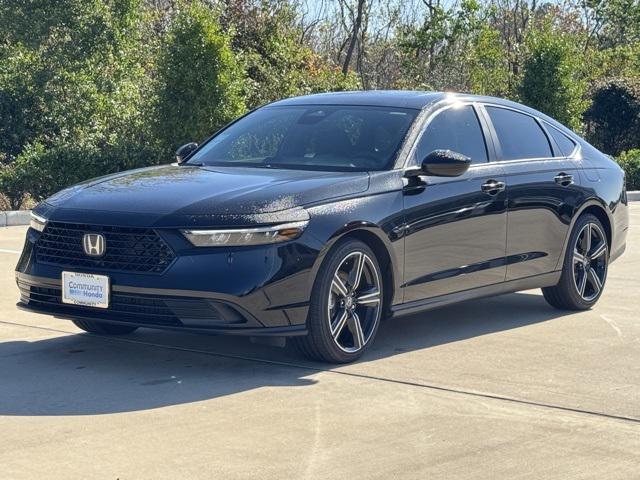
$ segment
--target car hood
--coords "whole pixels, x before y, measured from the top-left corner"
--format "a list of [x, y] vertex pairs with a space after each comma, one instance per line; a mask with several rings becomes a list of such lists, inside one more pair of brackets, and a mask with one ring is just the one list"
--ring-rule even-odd
[[301, 210], [305, 205], [348, 196], [368, 190], [369, 176], [363, 172], [326, 172], [256, 168], [230, 167], [199, 167], [168, 165], [123, 172], [88, 181], [66, 189], [47, 199], [45, 203], [58, 220], [73, 221], [78, 219], [70, 212], [87, 211], [102, 212], [106, 214], [128, 214], [146, 217], [153, 223], [171, 224], [176, 222], [186, 225], [202, 223], [198, 220], [210, 216], [244, 218], [275, 218], [278, 212]]

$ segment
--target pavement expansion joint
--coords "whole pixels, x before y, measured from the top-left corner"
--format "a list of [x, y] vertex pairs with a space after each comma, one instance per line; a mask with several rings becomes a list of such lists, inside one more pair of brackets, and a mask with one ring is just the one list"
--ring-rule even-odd
[[[203, 350], [129, 339], [106, 337], [89, 333], [82, 333], [83, 336], [119, 343], [136, 344], [151, 347], [206, 355], [221, 358], [273, 365], [319, 372], [323, 372], [345, 376], [421, 388], [430, 390], [493, 400], [546, 409], [573, 413], [633, 423], [640, 424], [640, 418], [631, 417], [565, 406], [503, 396], [496, 394], [473, 391], [425, 383], [407, 381], [378, 376], [336, 370], [310, 365], [304, 365], [283, 361]], [[14, 322], [0, 321], [1, 324], [41, 330], [68, 335], [76, 335], [76, 333], [52, 328], [30, 325]]]

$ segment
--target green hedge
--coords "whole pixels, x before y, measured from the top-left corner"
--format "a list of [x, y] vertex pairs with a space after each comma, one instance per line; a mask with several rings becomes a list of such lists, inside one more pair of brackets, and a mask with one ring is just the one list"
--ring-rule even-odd
[[79, 145], [67, 143], [61, 143], [48, 148], [40, 144], [28, 145], [12, 164], [0, 167], [0, 190], [6, 198], [9, 208], [18, 210], [27, 199], [37, 202], [66, 187], [87, 179], [121, 171], [159, 163], [161, 156], [157, 148], [130, 143], [119, 145]]
[[640, 149], [633, 149], [622, 153], [617, 159], [618, 164], [622, 167], [626, 175], [626, 182], [627, 190], [640, 190]]

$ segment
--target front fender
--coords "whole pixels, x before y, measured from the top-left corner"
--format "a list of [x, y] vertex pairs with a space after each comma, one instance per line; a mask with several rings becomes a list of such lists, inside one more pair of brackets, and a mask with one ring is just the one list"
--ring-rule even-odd
[[388, 192], [386, 193], [318, 206], [308, 209], [313, 227], [313, 235], [323, 246], [314, 263], [310, 277], [310, 281], [314, 281], [321, 266], [327, 254], [336, 243], [348, 236], [358, 235], [366, 241], [364, 237], [375, 238], [378, 244], [385, 249], [389, 257], [394, 289], [393, 304], [401, 302], [400, 286], [402, 281], [404, 269], [404, 241], [401, 234], [404, 221], [404, 216], [402, 212], [402, 192]]

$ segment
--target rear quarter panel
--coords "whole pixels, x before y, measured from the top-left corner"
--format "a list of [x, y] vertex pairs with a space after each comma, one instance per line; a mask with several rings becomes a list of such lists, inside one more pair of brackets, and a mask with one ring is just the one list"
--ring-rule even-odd
[[581, 166], [581, 183], [586, 196], [584, 201], [574, 220], [585, 210], [594, 204], [603, 208], [606, 213], [610, 223], [611, 231], [610, 254], [611, 260], [615, 260], [624, 252], [629, 224], [629, 212], [625, 186], [625, 173], [615, 161], [592, 146], [585, 141], [581, 141], [581, 158], [575, 161]]

